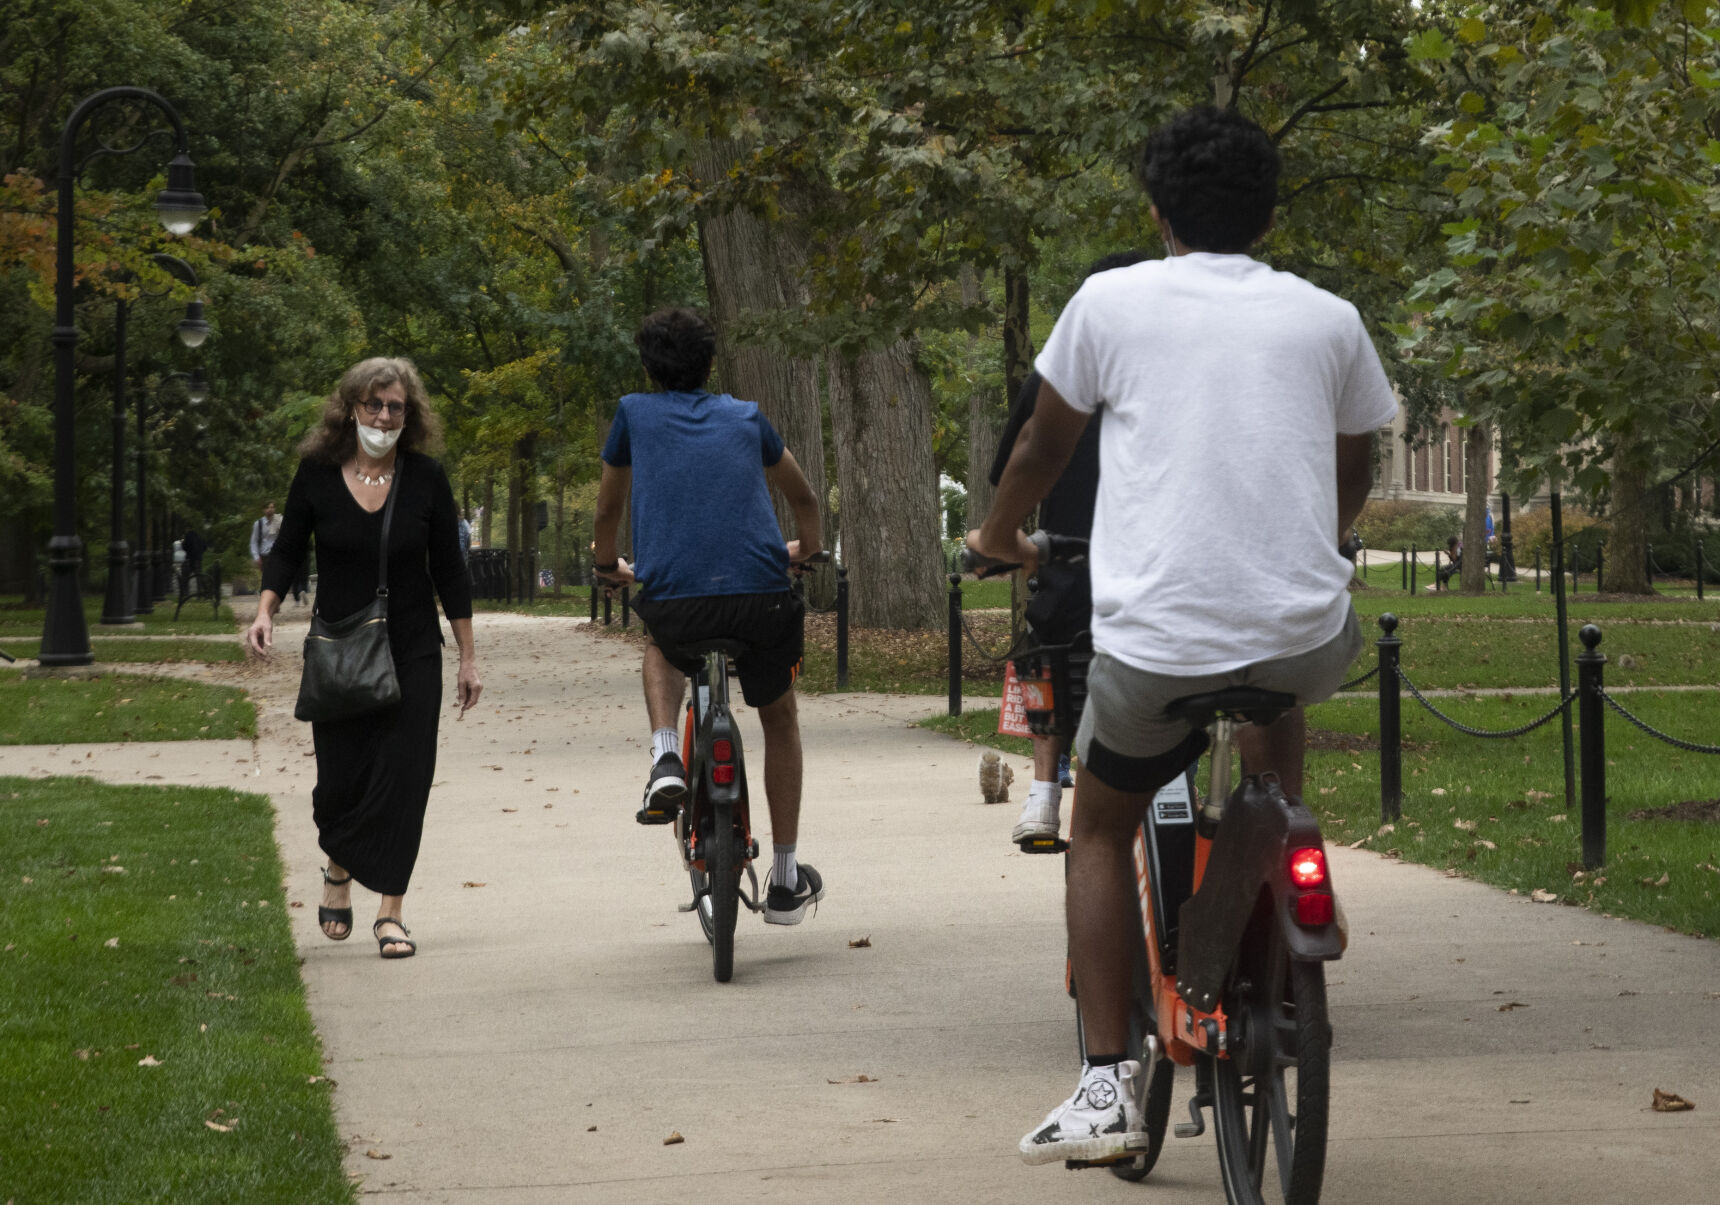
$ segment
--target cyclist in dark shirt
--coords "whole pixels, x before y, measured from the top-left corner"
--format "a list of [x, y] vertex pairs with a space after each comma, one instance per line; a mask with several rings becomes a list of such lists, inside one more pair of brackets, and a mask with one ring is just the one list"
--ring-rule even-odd
[[[653, 735], [653, 764], [638, 821], [645, 824], [671, 823], [687, 793], [678, 726], [686, 676], [702, 663], [681, 647], [705, 639], [733, 639], [750, 646], [736, 663], [745, 702], [757, 709], [764, 734], [765, 790], [771, 817], [773, 860], [764, 912], [766, 923], [796, 925], [825, 891], [819, 873], [796, 857], [803, 762], [794, 685], [802, 662], [804, 605], [791, 589], [791, 566], [822, 551], [817, 499], [794, 458], [756, 404], [705, 390], [714, 355], [716, 333], [696, 310], [673, 307], [646, 317], [637, 337], [642, 363], [658, 391], [622, 397], [605, 447], [594, 528], [596, 574], [613, 587], [639, 582], [638, 610], [652, 637], [643, 661], [644, 692]], [[770, 500], [769, 486], [778, 488], [794, 513], [798, 539], [784, 544]], [[629, 493], [635, 565], [617, 555], [618, 522]]]
[[[1091, 584], [1086, 563], [1042, 565], [1035, 576], [1036, 586], [1025, 612], [1026, 621], [1041, 644], [1064, 644], [1088, 629], [1091, 609]], [[1038, 526], [1053, 533], [1087, 539], [1091, 534], [1099, 477], [1099, 440], [1103, 414], [1097, 414], [1082, 433], [1067, 467], [1039, 505]], [[1058, 736], [1034, 736], [1034, 778], [1010, 840], [1017, 841], [1059, 834], [1061, 789], [1073, 786], [1068, 757]], [[1000, 482], [1020, 432], [1033, 414], [1042, 379], [1036, 370], [1023, 383], [1002, 435], [988, 476], [994, 487]], [[1109, 254], [1091, 265], [1086, 276], [1135, 264], [1147, 258], [1144, 252], [1133, 250]]]

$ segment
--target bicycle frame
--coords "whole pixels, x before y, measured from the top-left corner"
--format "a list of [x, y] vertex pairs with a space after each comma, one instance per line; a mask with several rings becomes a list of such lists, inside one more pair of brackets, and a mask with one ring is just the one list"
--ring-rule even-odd
[[[759, 911], [757, 882], [751, 864], [759, 849], [751, 831], [742, 740], [729, 705], [728, 654], [721, 651], [707, 651], [704, 665], [689, 677], [691, 689], [682, 732], [682, 749], [691, 751], [687, 764], [689, 796], [676, 825], [677, 846], [685, 869], [706, 871], [704, 841], [715, 838], [714, 815], [728, 814], [740, 839], [739, 862], [753, 883], [751, 897], [741, 892], [740, 901], [752, 911]], [[727, 759], [717, 757], [718, 741], [726, 741], [731, 754]]]

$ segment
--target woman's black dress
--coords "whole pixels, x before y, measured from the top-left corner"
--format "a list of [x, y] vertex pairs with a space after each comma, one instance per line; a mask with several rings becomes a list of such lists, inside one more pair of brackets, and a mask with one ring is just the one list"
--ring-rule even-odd
[[[449, 620], [472, 617], [470, 584], [458, 544], [458, 517], [449, 481], [438, 461], [415, 452], [398, 457], [397, 498], [388, 541], [389, 636], [401, 687], [401, 702], [375, 713], [346, 721], [312, 724], [318, 774], [312, 806], [321, 849], [368, 888], [383, 895], [405, 895], [421, 841], [423, 822], [434, 772], [442, 688], [442, 635], [436, 612], [437, 595]], [[290, 487], [279, 535], [263, 569], [263, 587], [284, 597], [290, 591], [314, 537], [319, 573], [315, 606], [326, 620], [337, 620], [370, 605], [377, 585], [382, 509], [368, 513], [352, 496], [339, 465], [303, 460]]]

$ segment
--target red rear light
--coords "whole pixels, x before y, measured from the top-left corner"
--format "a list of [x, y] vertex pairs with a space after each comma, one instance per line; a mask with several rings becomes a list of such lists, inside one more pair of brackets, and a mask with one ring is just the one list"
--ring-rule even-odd
[[729, 762], [733, 760], [733, 749], [732, 742], [727, 739], [718, 739], [713, 742], [712, 751], [714, 760], [720, 762]]
[[732, 784], [735, 780], [735, 767], [731, 764], [719, 764], [712, 767], [711, 775], [714, 783], [720, 785]]
[[1316, 927], [1331, 923], [1334, 918], [1334, 896], [1321, 892], [1312, 892], [1298, 897], [1296, 901], [1296, 919], [1298, 924], [1307, 927]]
[[1325, 856], [1322, 849], [1314, 847], [1296, 850], [1291, 856], [1289, 865], [1291, 882], [1299, 888], [1306, 889], [1317, 887], [1325, 883], [1327, 877]]

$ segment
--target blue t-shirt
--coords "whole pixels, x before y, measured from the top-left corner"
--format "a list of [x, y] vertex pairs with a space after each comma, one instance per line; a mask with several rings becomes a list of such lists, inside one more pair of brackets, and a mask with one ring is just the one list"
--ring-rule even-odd
[[762, 470], [779, 462], [785, 444], [756, 404], [706, 392], [667, 392], [627, 395], [621, 399], [601, 459], [612, 467], [632, 467], [631, 512], [635, 573], [647, 598], [665, 599], [777, 592], [789, 588], [788, 558]]

